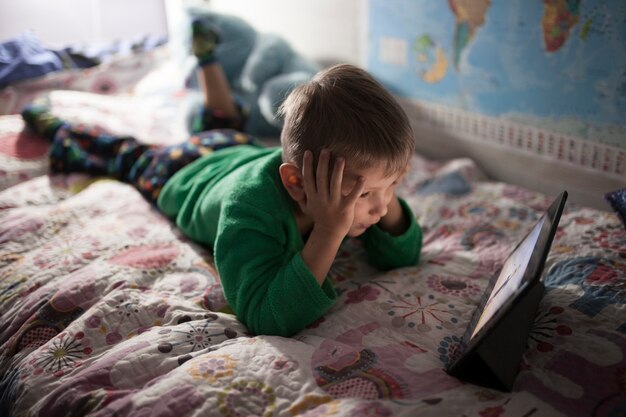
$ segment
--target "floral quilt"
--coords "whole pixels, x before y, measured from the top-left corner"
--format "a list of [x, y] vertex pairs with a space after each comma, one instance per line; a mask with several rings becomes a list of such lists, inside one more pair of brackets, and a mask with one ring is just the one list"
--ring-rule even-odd
[[[469, 158], [436, 163], [414, 155], [411, 171], [398, 190], [414, 211], [424, 231], [423, 253], [417, 266], [382, 272], [368, 265], [357, 241], [347, 241], [342, 247], [330, 274], [340, 299], [326, 315], [293, 338], [251, 335], [229, 310], [208, 250], [186, 239], [169, 220], [158, 213], [131, 187], [109, 179], [46, 175], [46, 144], [26, 131], [17, 115], [0, 117], [0, 322], [0, 414], [10, 416], [417, 416], [613, 416], [626, 414], [626, 231], [613, 213], [567, 204], [543, 274], [546, 290], [537, 312], [513, 391], [506, 393], [463, 382], [447, 374], [442, 368], [458, 354], [461, 338], [491, 276], [554, 198], [511, 185], [489, 181]], [[83, 116], [85, 123], [104, 122], [100, 116]]]

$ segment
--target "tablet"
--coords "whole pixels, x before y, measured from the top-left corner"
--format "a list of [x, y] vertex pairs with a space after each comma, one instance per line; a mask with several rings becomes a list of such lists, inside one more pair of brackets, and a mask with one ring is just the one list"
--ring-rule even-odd
[[506, 391], [511, 389], [517, 374], [520, 359], [526, 347], [526, 341], [533, 322], [539, 302], [543, 295], [544, 286], [541, 281], [541, 276], [567, 197], [567, 192], [563, 191], [555, 200], [549, 208], [534, 225], [508, 256], [502, 266], [492, 277], [480, 302], [473, 315], [464, 334], [459, 355], [447, 365], [446, 371], [462, 380]]

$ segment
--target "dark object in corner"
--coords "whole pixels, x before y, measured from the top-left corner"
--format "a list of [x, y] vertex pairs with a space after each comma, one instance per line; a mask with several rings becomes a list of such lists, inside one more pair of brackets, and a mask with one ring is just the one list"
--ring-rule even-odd
[[622, 222], [623, 225], [626, 229], [626, 188], [607, 193], [604, 196], [611, 206]]

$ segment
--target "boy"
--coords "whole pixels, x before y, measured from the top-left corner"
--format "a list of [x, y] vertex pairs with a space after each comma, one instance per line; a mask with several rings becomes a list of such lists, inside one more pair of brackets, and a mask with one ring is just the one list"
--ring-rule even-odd
[[[239, 319], [255, 334], [293, 335], [318, 318], [335, 302], [336, 295], [327, 275], [341, 243], [347, 237], [360, 237], [372, 263], [383, 270], [417, 263], [421, 246], [421, 231], [406, 203], [395, 196], [394, 187], [406, 171], [414, 147], [412, 130], [404, 113], [392, 96], [365, 71], [349, 65], [339, 65], [319, 73], [310, 82], [295, 89], [281, 106], [284, 122], [280, 148], [263, 148], [250, 136], [231, 130], [210, 130], [182, 144], [162, 149], [151, 148], [127, 137], [93, 136], [64, 124], [47, 113], [36, 109], [27, 109], [23, 115], [29, 126], [53, 139], [50, 169], [57, 172], [78, 171], [113, 175], [134, 185], [189, 237], [212, 248], [215, 262], [227, 300]], [[210, 128], [229, 120], [235, 125], [241, 121], [240, 113], [233, 104], [221, 68], [212, 55], [212, 47], [202, 48], [197, 45], [215, 45], [213, 33], [194, 25], [194, 51], [199, 58], [201, 76], [206, 94], [207, 116], [221, 122], [204, 126]], [[195, 42], [198, 37], [209, 42]]]

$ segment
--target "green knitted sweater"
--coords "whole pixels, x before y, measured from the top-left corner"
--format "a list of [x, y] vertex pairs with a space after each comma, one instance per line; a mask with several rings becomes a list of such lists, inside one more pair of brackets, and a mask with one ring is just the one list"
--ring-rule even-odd
[[[213, 249], [215, 263], [227, 301], [237, 316], [253, 333], [291, 336], [322, 316], [335, 301], [336, 294], [328, 278], [321, 287], [305, 265], [301, 255], [304, 243], [295, 221], [293, 203], [282, 184], [279, 175], [279, 167], [282, 162], [280, 149], [243, 145], [224, 149], [200, 158], [177, 172], [163, 187], [157, 203], [164, 214], [175, 220], [177, 226], [190, 238]], [[371, 263], [383, 270], [417, 264], [422, 238], [421, 230], [406, 203], [401, 200], [402, 207], [411, 220], [411, 225], [403, 235], [394, 237], [375, 226], [368, 229], [361, 237]]]

